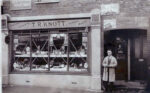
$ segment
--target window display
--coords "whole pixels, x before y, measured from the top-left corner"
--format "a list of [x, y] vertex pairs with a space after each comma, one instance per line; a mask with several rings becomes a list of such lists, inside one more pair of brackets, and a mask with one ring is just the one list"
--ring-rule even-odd
[[66, 71], [75, 72], [87, 72], [88, 66], [87, 58], [88, 40], [88, 33], [84, 31], [85, 32], [71, 32], [73, 33], [65, 32], [56, 32], [50, 33], [52, 32], [48, 31], [45, 33], [39, 31], [30, 33], [23, 33], [20, 31], [21, 32], [13, 33], [13, 54], [14, 52], [13, 61], [13, 67], [14, 71], [40, 71], [46, 72], [44, 71], [57, 72], [68, 72]]
[[14, 62], [13, 66], [14, 70], [25, 71], [29, 71], [30, 69], [30, 57], [29, 59], [30, 55], [30, 36], [28, 35], [14, 35], [14, 42], [13, 40], [14, 46], [14, 53], [15, 51], [14, 56]]
[[50, 45], [50, 70], [53, 71], [67, 71], [68, 66], [67, 65], [68, 61], [67, 63], [67, 59], [68, 55], [67, 57], [68, 50], [67, 52], [68, 44], [68, 38], [67, 33], [60, 33], [56, 34], [50, 34], [50, 42], [51, 40]]
[[41, 33], [37, 34], [32, 34], [31, 37], [31, 45], [32, 53], [31, 58], [32, 56], [32, 63], [31, 61], [32, 69], [31, 67], [32, 71], [43, 71], [47, 70], [48, 58], [48, 35], [44, 34], [39, 34]]
[[70, 34], [69, 35], [69, 43], [70, 47], [68, 48], [70, 48], [69, 57], [70, 61], [69, 62], [69, 71], [86, 71], [88, 66], [87, 63], [87, 59], [86, 61], [87, 55], [87, 33], [72, 33]]

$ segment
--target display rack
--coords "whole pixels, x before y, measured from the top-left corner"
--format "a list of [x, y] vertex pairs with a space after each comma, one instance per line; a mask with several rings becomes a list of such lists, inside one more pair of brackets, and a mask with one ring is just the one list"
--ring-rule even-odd
[[[14, 35], [14, 62], [13, 66], [15, 70], [22, 71], [73, 71], [78, 72], [83, 71], [87, 71], [88, 66], [87, 59], [87, 36], [83, 35], [83, 36], [85, 36], [80, 38], [84, 40], [79, 40], [75, 38], [76, 40], [81, 42], [82, 43], [78, 45], [75, 41], [72, 40], [71, 35], [70, 33], [62, 33], [52, 34], [48, 32], [48, 34], [41, 34], [43, 33], [35, 34], [30, 33], [27, 36], [23, 34], [19, 35]], [[86, 64], [87, 67], [83, 66]], [[19, 41], [19, 38], [23, 38], [21, 39]], [[80, 34], [82, 35], [81, 31]], [[84, 45], [84, 49], [83, 47]]]

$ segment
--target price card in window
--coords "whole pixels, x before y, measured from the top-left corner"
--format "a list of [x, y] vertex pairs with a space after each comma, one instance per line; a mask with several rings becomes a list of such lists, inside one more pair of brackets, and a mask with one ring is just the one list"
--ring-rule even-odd
[[18, 41], [18, 39], [14, 39], [14, 43], [17, 44], [18, 44], [19, 39]]

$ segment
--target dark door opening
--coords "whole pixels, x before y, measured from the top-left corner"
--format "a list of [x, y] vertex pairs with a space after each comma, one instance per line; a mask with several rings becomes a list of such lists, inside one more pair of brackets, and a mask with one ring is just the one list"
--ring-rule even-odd
[[146, 62], [143, 55], [143, 41], [146, 35], [146, 31], [145, 30], [129, 29], [125, 29], [121, 30], [117, 30], [105, 31], [104, 36], [104, 56], [108, 55], [106, 53], [106, 51], [109, 49], [111, 49], [113, 53], [113, 57], [114, 56], [116, 57], [118, 62], [118, 66], [116, 68], [116, 79], [119, 80], [144, 80], [146, 75]]

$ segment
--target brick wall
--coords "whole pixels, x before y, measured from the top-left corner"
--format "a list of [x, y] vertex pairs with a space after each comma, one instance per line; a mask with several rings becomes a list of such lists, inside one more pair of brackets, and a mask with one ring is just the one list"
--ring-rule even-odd
[[89, 12], [93, 9], [100, 6], [99, 5], [95, 0], [60, 0], [60, 2], [59, 3], [47, 4], [36, 4], [35, 1], [37, 0], [32, 0], [32, 9], [28, 10], [22, 10], [14, 11], [10, 11], [9, 7], [10, 3], [9, 1], [5, 2], [4, 3], [4, 9], [5, 11], [3, 12], [10, 14], [12, 16], [29, 16], [44, 15], [51, 15], [64, 14], [79, 13], [85, 13]]
[[4, 2], [4, 13], [7, 13], [11, 15], [12, 16], [29, 16], [44, 15], [61, 14], [79, 13], [85, 13], [89, 12], [93, 9], [96, 8], [100, 8], [100, 4], [118, 3], [119, 3], [120, 7], [120, 15], [127, 16], [149, 16], [150, 12], [150, 0], [60, 0], [60, 2], [59, 3], [49, 4], [37, 4], [33, 3], [37, 0], [32, 0], [32, 9], [28, 10], [22, 10], [14, 11], [10, 11], [10, 9], [9, 4], [10, 6], [9, 0], [8, 0]]

